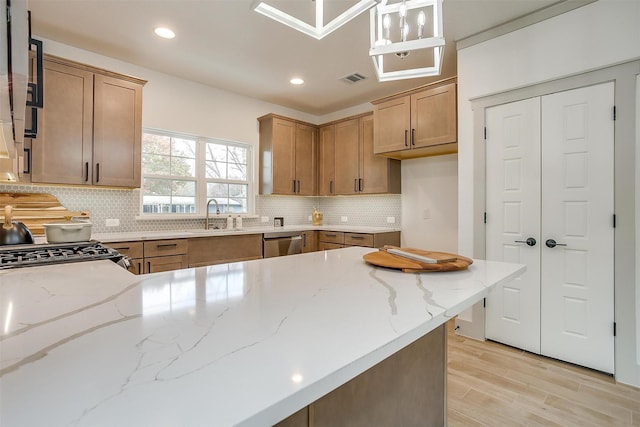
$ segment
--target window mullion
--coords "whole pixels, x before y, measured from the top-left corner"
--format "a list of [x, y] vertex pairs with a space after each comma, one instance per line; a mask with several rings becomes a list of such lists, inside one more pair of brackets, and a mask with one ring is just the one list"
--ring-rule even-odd
[[206, 204], [207, 200], [206, 185], [207, 182], [205, 178], [205, 142], [202, 138], [198, 138], [196, 145], [196, 195], [197, 211], [199, 215], [206, 215]]

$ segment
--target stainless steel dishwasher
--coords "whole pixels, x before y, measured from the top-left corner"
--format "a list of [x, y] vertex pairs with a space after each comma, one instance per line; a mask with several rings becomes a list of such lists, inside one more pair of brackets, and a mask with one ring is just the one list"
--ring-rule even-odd
[[291, 232], [281, 231], [283, 232], [264, 233], [263, 238], [263, 257], [266, 258], [298, 254], [302, 253], [302, 238], [300, 232]]

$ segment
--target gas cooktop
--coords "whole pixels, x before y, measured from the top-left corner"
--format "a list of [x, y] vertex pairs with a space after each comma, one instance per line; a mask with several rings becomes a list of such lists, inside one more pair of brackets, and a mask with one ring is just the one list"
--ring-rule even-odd
[[107, 259], [120, 263], [124, 257], [116, 250], [103, 245], [97, 241], [88, 241], [84, 242], [65, 243], [45, 244], [33, 244], [0, 246], [0, 269], [23, 267], [51, 264]]

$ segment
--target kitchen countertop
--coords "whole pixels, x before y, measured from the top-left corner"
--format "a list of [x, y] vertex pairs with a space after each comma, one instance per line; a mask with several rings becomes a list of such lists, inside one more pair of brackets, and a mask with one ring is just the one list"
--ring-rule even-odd
[[495, 284], [517, 277], [526, 268], [521, 265], [476, 260], [465, 272], [411, 274], [370, 266], [361, 259], [371, 248], [352, 247], [344, 249], [135, 276], [107, 260], [6, 270], [0, 270], [0, 306], [3, 313], [0, 346], [0, 424], [10, 426], [128, 426], [157, 425], [268, 426], [277, 422], [373, 366], [485, 297]]
[[133, 232], [96, 233], [92, 234], [91, 238], [104, 243], [128, 241], [185, 238], [217, 236], [222, 236], [246, 234], [258, 234], [282, 231], [307, 231], [311, 230], [328, 231], [337, 231], [359, 233], [369, 233], [371, 234], [402, 231], [398, 228], [371, 227], [361, 226], [329, 225], [316, 226], [310, 225], [292, 225], [283, 227], [265, 226], [254, 226], [246, 227], [240, 230], [212, 229], [208, 230], [200, 229], [156, 231], [151, 232], [147, 231]]

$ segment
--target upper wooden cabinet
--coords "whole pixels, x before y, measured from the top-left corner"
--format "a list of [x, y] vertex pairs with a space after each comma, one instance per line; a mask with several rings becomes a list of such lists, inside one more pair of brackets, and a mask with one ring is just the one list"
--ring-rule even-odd
[[395, 193], [401, 193], [401, 174], [400, 161], [378, 156], [373, 153], [373, 116], [370, 114], [342, 121], [335, 123], [335, 148], [334, 163], [335, 177], [334, 194], [341, 195], [364, 194]]
[[318, 196], [328, 196], [336, 194], [335, 191], [335, 125], [330, 125], [324, 126], [319, 129], [318, 156]]
[[117, 74], [52, 56], [46, 56], [44, 62], [44, 107], [38, 114], [38, 136], [31, 141], [32, 157], [31, 181], [37, 183], [78, 184], [100, 186], [140, 187], [141, 159], [141, 142], [142, 88], [146, 81]]
[[374, 153], [384, 156], [399, 159], [413, 158], [452, 153], [457, 152], [457, 138], [456, 83], [450, 79], [405, 94], [374, 101]]
[[259, 165], [260, 174], [259, 189], [259, 194], [302, 195], [317, 195], [317, 168], [316, 136], [317, 131], [315, 126], [274, 115], [268, 115], [258, 118], [260, 124]]

